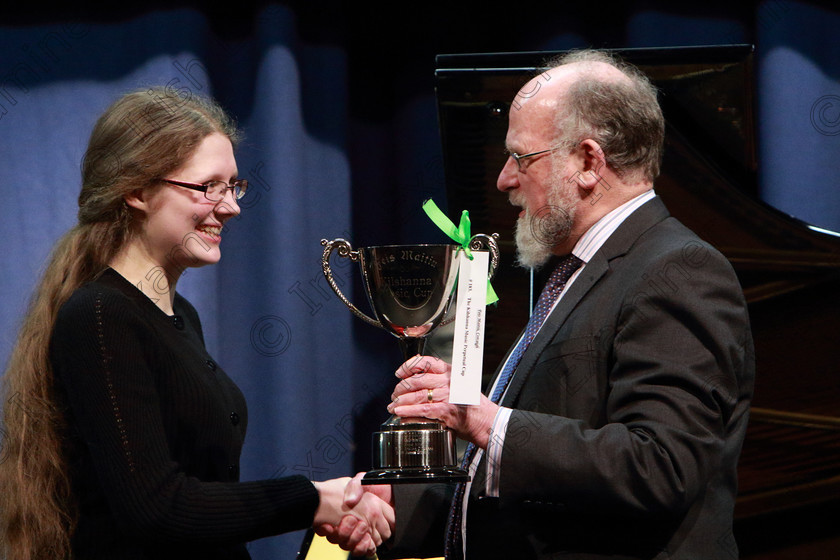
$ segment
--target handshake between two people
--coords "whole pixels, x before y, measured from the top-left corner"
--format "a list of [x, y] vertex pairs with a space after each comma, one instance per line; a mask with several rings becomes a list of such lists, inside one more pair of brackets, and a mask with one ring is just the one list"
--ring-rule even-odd
[[[479, 406], [456, 405], [448, 403], [451, 366], [438, 358], [426, 356], [415, 356], [402, 364], [396, 371], [396, 377], [400, 379], [392, 395], [392, 402], [387, 406], [388, 412], [401, 417], [423, 417], [441, 421], [460, 438], [471, 442], [481, 448], [486, 448], [491, 433], [492, 425], [499, 407], [482, 394]], [[322, 492], [321, 505], [315, 519], [315, 532], [358, 556], [373, 555], [377, 547], [389, 539], [394, 528], [395, 518], [393, 493], [391, 485], [361, 485], [363, 472], [350, 479], [337, 479], [318, 484], [331, 486]], [[335, 493], [343, 488], [343, 502], [336, 502]], [[325, 514], [319, 516], [323, 507]], [[326, 500], [323, 492], [328, 492]]]

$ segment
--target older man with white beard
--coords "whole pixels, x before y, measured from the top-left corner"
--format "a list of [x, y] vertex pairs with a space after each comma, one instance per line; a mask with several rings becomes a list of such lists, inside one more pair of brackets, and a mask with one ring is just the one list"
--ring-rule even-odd
[[[524, 266], [552, 271], [530, 322], [500, 367], [487, 394], [476, 407], [447, 404], [450, 366], [435, 357], [408, 361], [396, 371], [400, 379], [388, 410], [400, 416], [438, 418], [470, 443], [465, 459], [473, 480], [454, 488], [442, 485], [360, 486], [357, 477], [347, 490], [348, 505], [370, 490], [396, 505], [395, 536], [380, 556], [438, 555], [445, 551], [447, 558], [690, 559], [729, 559], [738, 557], [732, 533], [737, 461], [745, 431], [753, 384], [752, 342], [746, 306], [737, 278], [727, 260], [671, 216], [653, 190], [661, 159], [665, 123], [652, 86], [638, 70], [599, 52], [584, 51], [557, 60], [520, 90], [510, 110], [506, 145], [509, 155], [496, 184], [521, 211], [516, 230], [518, 261]], [[329, 537], [340, 542], [356, 539], [350, 519]]]

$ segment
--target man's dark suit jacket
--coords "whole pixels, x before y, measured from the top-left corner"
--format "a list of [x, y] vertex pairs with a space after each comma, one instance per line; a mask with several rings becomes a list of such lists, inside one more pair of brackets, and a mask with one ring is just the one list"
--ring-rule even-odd
[[[471, 488], [467, 517], [467, 558], [482, 559], [736, 559], [738, 555], [731, 529], [737, 482], [736, 467], [745, 432], [754, 378], [754, 357], [746, 305], [737, 279], [727, 259], [668, 214], [660, 199], [654, 198], [629, 216], [589, 261], [553, 311], [523, 357], [501, 404], [513, 409], [503, 447], [498, 498], [485, 497], [486, 458], [482, 460]], [[452, 487], [443, 485], [395, 486], [397, 524], [392, 555], [441, 555]]]

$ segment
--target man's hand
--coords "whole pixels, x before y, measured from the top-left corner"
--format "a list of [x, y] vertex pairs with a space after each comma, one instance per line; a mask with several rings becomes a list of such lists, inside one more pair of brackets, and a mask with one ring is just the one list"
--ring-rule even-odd
[[426, 356], [415, 356], [401, 365], [396, 372], [396, 376], [402, 380], [396, 387], [392, 395], [392, 403], [387, 407], [389, 412], [401, 417], [422, 417], [439, 420], [454, 431], [458, 437], [474, 443], [481, 448], [486, 448], [494, 420], [499, 407], [482, 394], [479, 405], [456, 405], [448, 403], [451, 366], [438, 358]]
[[357, 556], [371, 556], [376, 553], [376, 548], [390, 537], [395, 521], [393, 499], [390, 485], [361, 486], [361, 479], [364, 473], [359, 473], [352, 479], [348, 479], [342, 497], [342, 508], [345, 513], [338, 522], [319, 523], [316, 515], [315, 530], [317, 534], [326, 537], [328, 541], [339, 546]]
[[345, 478], [328, 481], [324, 483], [314, 483], [319, 490], [321, 501], [313, 523], [316, 533], [326, 537], [329, 541], [358, 556], [375, 554], [376, 548], [391, 536], [395, 520], [393, 505], [390, 493], [390, 486], [387, 486], [387, 498], [383, 500], [384, 492], [371, 490], [362, 491], [360, 482], [363, 472], [353, 479]]

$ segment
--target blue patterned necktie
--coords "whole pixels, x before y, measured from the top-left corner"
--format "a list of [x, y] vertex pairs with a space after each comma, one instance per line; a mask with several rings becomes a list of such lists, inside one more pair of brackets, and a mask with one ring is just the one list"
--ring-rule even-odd
[[[569, 253], [558, 265], [549, 277], [527, 326], [524, 334], [510, 356], [504, 368], [500, 374], [491, 398], [492, 402], [499, 403], [524, 353], [537, 334], [571, 276], [584, 263], [577, 257]], [[462, 522], [463, 505], [466, 483], [459, 483], [456, 489], [448, 520], [445, 547], [445, 560], [454, 560], [462, 558], [463, 545], [461, 528]], [[468, 470], [478, 448], [471, 443], [467, 447], [460, 467]]]

